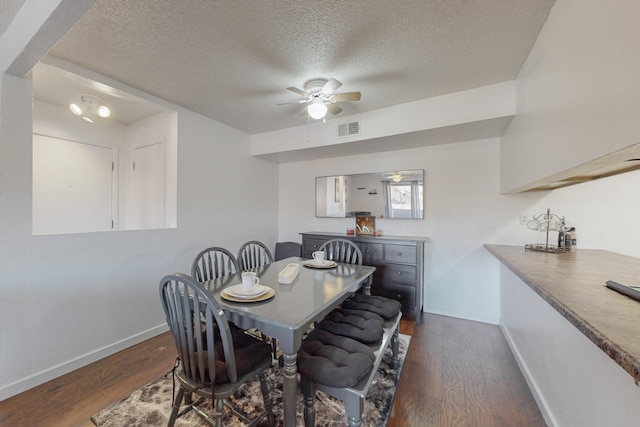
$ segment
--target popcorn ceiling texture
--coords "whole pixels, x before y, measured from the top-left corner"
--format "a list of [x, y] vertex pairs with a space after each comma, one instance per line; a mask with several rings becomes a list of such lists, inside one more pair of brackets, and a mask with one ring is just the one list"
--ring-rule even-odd
[[387, 1], [362, 0], [336, 1], [285, 0], [274, 2], [267, 1], [229, 0], [210, 2], [97, 0], [94, 5], [52, 49], [51, 54], [207, 116], [251, 134], [301, 125], [307, 120], [298, 116], [300, 105], [276, 106], [281, 102], [297, 100], [285, 87], [301, 87], [307, 79], [334, 77], [344, 83], [338, 92], [362, 91], [362, 101], [341, 104], [343, 116], [515, 79], [553, 5], [554, 0], [497, 0], [477, 2], [463, 0]]

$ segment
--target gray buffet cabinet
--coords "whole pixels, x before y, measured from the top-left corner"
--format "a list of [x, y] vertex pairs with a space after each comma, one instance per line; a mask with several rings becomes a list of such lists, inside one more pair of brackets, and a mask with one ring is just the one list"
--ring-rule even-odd
[[421, 321], [421, 315], [423, 306], [424, 284], [424, 253], [426, 237], [390, 236], [351, 235], [338, 233], [320, 232], [302, 232], [302, 257], [307, 258], [312, 258], [312, 253], [320, 248], [323, 243], [330, 239], [339, 238], [347, 239], [353, 242], [361, 249], [363, 256], [363, 264], [377, 267], [374, 275], [371, 293], [400, 301], [402, 305], [403, 317], [414, 320], [418, 325]]

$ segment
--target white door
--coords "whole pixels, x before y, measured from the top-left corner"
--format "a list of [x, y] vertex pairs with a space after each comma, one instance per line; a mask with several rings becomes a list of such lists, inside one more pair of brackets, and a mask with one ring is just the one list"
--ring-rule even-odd
[[114, 208], [113, 164], [115, 157], [114, 148], [83, 143], [33, 134], [33, 234], [53, 234], [111, 230]]
[[165, 228], [165, 175], [164, 142], [158, 142], [153, 144], [136, 148], [133, 151], [133, 213], [134, 227], [140, 229]]

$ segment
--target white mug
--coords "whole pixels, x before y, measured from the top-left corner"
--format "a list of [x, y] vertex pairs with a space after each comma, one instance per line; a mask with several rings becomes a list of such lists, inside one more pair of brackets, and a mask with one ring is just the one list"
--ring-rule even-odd
[[324, 262], [325, 258], [325, 252], [323, 251], [316, 251], [312, 253], [313, 258], [315, 263], [320, 264]]
[[242, 280], [243, 289], [245, 292], [249, 292], [253, 290], [255, 286], [259, 285], [259, 278], [255, 272], [244, 272], [241, 274]]

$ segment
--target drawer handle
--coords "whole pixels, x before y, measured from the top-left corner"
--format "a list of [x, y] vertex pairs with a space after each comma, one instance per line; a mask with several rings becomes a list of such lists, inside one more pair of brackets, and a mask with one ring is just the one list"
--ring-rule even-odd
[[398, 252], [397, 254], [398, 256], [402, 256], [402, 252]]
[[395, 273], [399, 276], [400, 276], [403, 274], [400, 272]]

